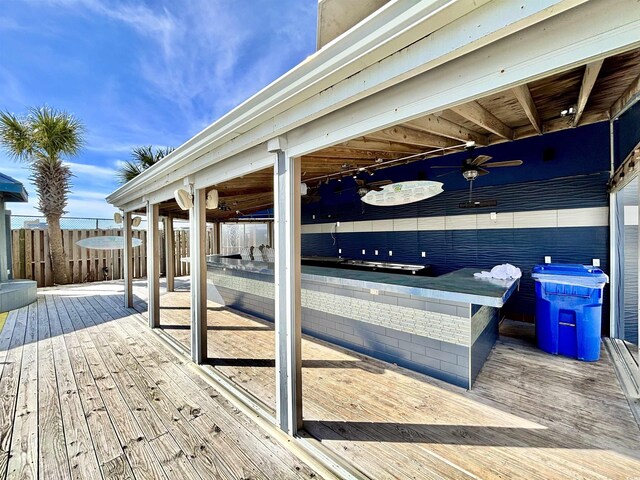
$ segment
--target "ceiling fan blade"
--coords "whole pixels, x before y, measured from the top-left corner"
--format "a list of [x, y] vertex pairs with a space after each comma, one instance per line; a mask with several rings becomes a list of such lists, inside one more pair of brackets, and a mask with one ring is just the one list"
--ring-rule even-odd
[[436, 165], [432, 165], [434, 166], [430, 166], [430, 168], [436, 168], [440, 169], [444, 168], [453, 169], [460, 169], [460, 167], [458, 166], [450, 166]]
[[492, 167], [490, 168], [499, 167], [508, 167], [519, 166], [523, 164], [523, 160], [513, 160], [509, 161], [501, 161], [488, 163], [484, 164], [484, 167]]
[[458, 170], [452, 170], [452, 171], [442, 174], [436, 176], [436, 178], [444, 177], [445, 176], [449, 175], [453, 173], [459, 173]]
[[303, 196], [303, 202], [306, 204], [316, 203], [322, 200], [322, 197], [314, 195], [310, 195], [312, 196]]
[[483, 165], [485, 163], [492, 159], [492, 157], [487, 155], [479, 155], [473, 159], [471, 163], [472, 165], [477, 166]]
[[380, 180], [382, 181], [371, 182], [366, 185], [369, 187], [376, 187], [381, 186], [388, 185], [393, 183], [393, 181], [389, 180]]
[[487, 174], [490, 173], [489, 171], [483, 168], [478, 167], [478, 168], [475, 169], [478, 171], [479, 176], [482, 176]]

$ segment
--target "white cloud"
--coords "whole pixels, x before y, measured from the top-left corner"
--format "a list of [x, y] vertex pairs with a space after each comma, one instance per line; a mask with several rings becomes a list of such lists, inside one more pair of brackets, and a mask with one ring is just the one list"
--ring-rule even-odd
[[104, 200], [110, 192], [91, 191], [83, 190], [72, 190], [69, 195], [69, 198], [80, 199], [85, 199]]
[[63, 163], [70, 167], [73, 174], [77, 176], [95, 175], [99, 175], [101, 180], [105, 178], [103, 176], [111, 177], [110, 180], [114, 179], [117, 173], [115, 169], [111, 168], [82, 163], [70, 162], [67, 161]]

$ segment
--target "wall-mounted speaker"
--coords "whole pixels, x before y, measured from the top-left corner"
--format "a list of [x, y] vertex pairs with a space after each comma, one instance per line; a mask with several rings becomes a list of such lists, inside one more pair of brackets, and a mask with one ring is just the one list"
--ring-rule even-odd
[[219, 198], [218, 191], [216, 190], [212, 190], [207, 193], [205, 207], [206, 205], [206, 209], [212, 210], [213, 209], [217, 209], [219, 204]]
[[189, 210], [193, 205], [193, 200], [191, 194], [187, 190], [181, 189], [177, 189], [174, 193], [174, 197], [179, 207], [183, 210]]

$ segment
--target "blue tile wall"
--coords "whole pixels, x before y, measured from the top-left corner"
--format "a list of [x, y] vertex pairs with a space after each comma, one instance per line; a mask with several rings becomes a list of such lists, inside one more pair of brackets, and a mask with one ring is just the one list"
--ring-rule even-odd
[[[551, 255], [554, 262], [565, 263], [589, 263], [594, 258], [600, 258], [602, 270], [608, 272], [609, 227], [569, 227], [565, 228], [546, 228], [518, 229], [399, 232], [343, 233], [337, 235], [337, 244], [333, 253], [321, 250], [330, 240], [329, 234], [303, 234], [303, 255], [316, 255], [318, 251], [323, 251], [322, 255], [337, 255], [337, 248], [342, 248], [342, 256], [350, 258], [373, 258], [410, 263], [428, 263], [431, 267], [431, 274], [436, 276], [466, 267], [489, 269], [496, 264], [508, 262], [521, 267], [523, 274], [519, 290], [514, 293], [503, 309], [506, 314], [518, 318], [522, 316], [533, 315], [535, 302], [534, 283], [530, 276], [534, 265], [544, 262], [544, 255]], [[388, 248], [393, 248], [393, 257], [388, 256]], [[421, 258], [422, 250], [427, 251], [427, 258]], [[379, 256], [373, 256], [374, 249], [379, 249]], [[609, 309], [606, 304], [603, 310], [605, 317]], [[365, 256], [361, 254], [362, 247], [368, 252]], [[604, 301], [608, 304], [608, 292]], [[607, 322], [603, 320], [603, 325], [608, 328]]]
[[[525, 163], [522, 167], [497, 169], [477, 181], [474, 190], [474, 199], [489, 198], [498, 200], [497, 207], [467, 210], [458, 208], [458, 204], [468, 199], [468, 183], [457, 174], [435, 179], [429, 164], [459, 164], [465, 156], [457, 154], [379, 171], [372, 179], [413, 180], [420, 178], [443, 180], [445, 192], [425, 201], [397, 207], [373, 207], [362, 203], [352, 187], [353, 180], [346, 177], [342, 183], [342, 194], [333, 192], [339, 182], [333, 181], [321, 187], [322, 202], [303, 207], [303, 224], [437, 216], [575, 208], [606, 207], [608, 203], [607, 185], [610, 165], [608, 121], [587, 126], [523, 140], [477, 149], [475, 153], [492, 155], [495, 160], [522, 159]], [[551, 255], [556, 262], [587, 263], [599, 257], [603, 269], [608, 273], [609, 227], [579, 227], [573, 228], [558, 228], [392, 232], [338, 233], [334, 244], [330, 234], [304, 234], [302, 238], [302, 255], [338, 256], [338, 249], [342, 249], [342, 257], [387, 260], [411, 263], [429, 263], [435, 276], [464, 267], [489, 268], [497, 263], [511, 262], [523, 269], [524, 277], [520, 289], [506, 305], [505, 312], [515, 317], [531, 317], [534, 311], [534, 288], [529, 276], [533, 265], [544, 262], [544, 255]], [[608, 307], [604, 307], [603, 333], [608, 334]], [[421, 251], [427, 251], [426, 260], [421, 257]], [[388, 250], [393, 250], [393, 258], [388, 257]], [[608, 301], [608, 291], [605, 295], [605, 305]], [[373, 256], [376, 248], [380, 255]]]
[[624, 230], [624, 290], [624, 305], [623, 310], [624, 314], [623, 329], [620, 336], [631, 343], [638, 345], [638, 240], [638, 225], [625, 225]]

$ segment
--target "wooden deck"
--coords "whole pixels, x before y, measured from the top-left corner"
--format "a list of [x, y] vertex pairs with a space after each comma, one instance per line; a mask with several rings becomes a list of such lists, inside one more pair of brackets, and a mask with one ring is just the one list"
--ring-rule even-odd
[[[303, 386], [305, 429], [325, 445], [371, 478], [483, 478], [523, 478], [532, 479], [573, 478], [640, 478], [640, 430], [621, 391], [609, 359], [604, 351], [600, 363], [585, 363], [544, 354], [526, 341], [503, 337], [497, 344], [471, 392], [444, 383], [310, 338], [303, 339]], [[271, 407], [275, 404], [274, 339], [270, 323], [211, 304], [209, 308], [209, 362], [221, 372]], [[189, 295], [186, 291], [161, 295], [161, 313], [163, 329], [188, 348], [189, 340]], [[510, 325], [511, 332], [521, 333], [522, 327]]]
[[10, 313], [0, 334], [0, 478], [81, 479], [265, 479], [316, 478], [320, 477], [289, 450], [232, 405], [199, 374], [196, 367], [179, 359], [127, 309], [122, 308], [122, 285], [92, 283], [90, 286], [42, 290], [36, 304]]

